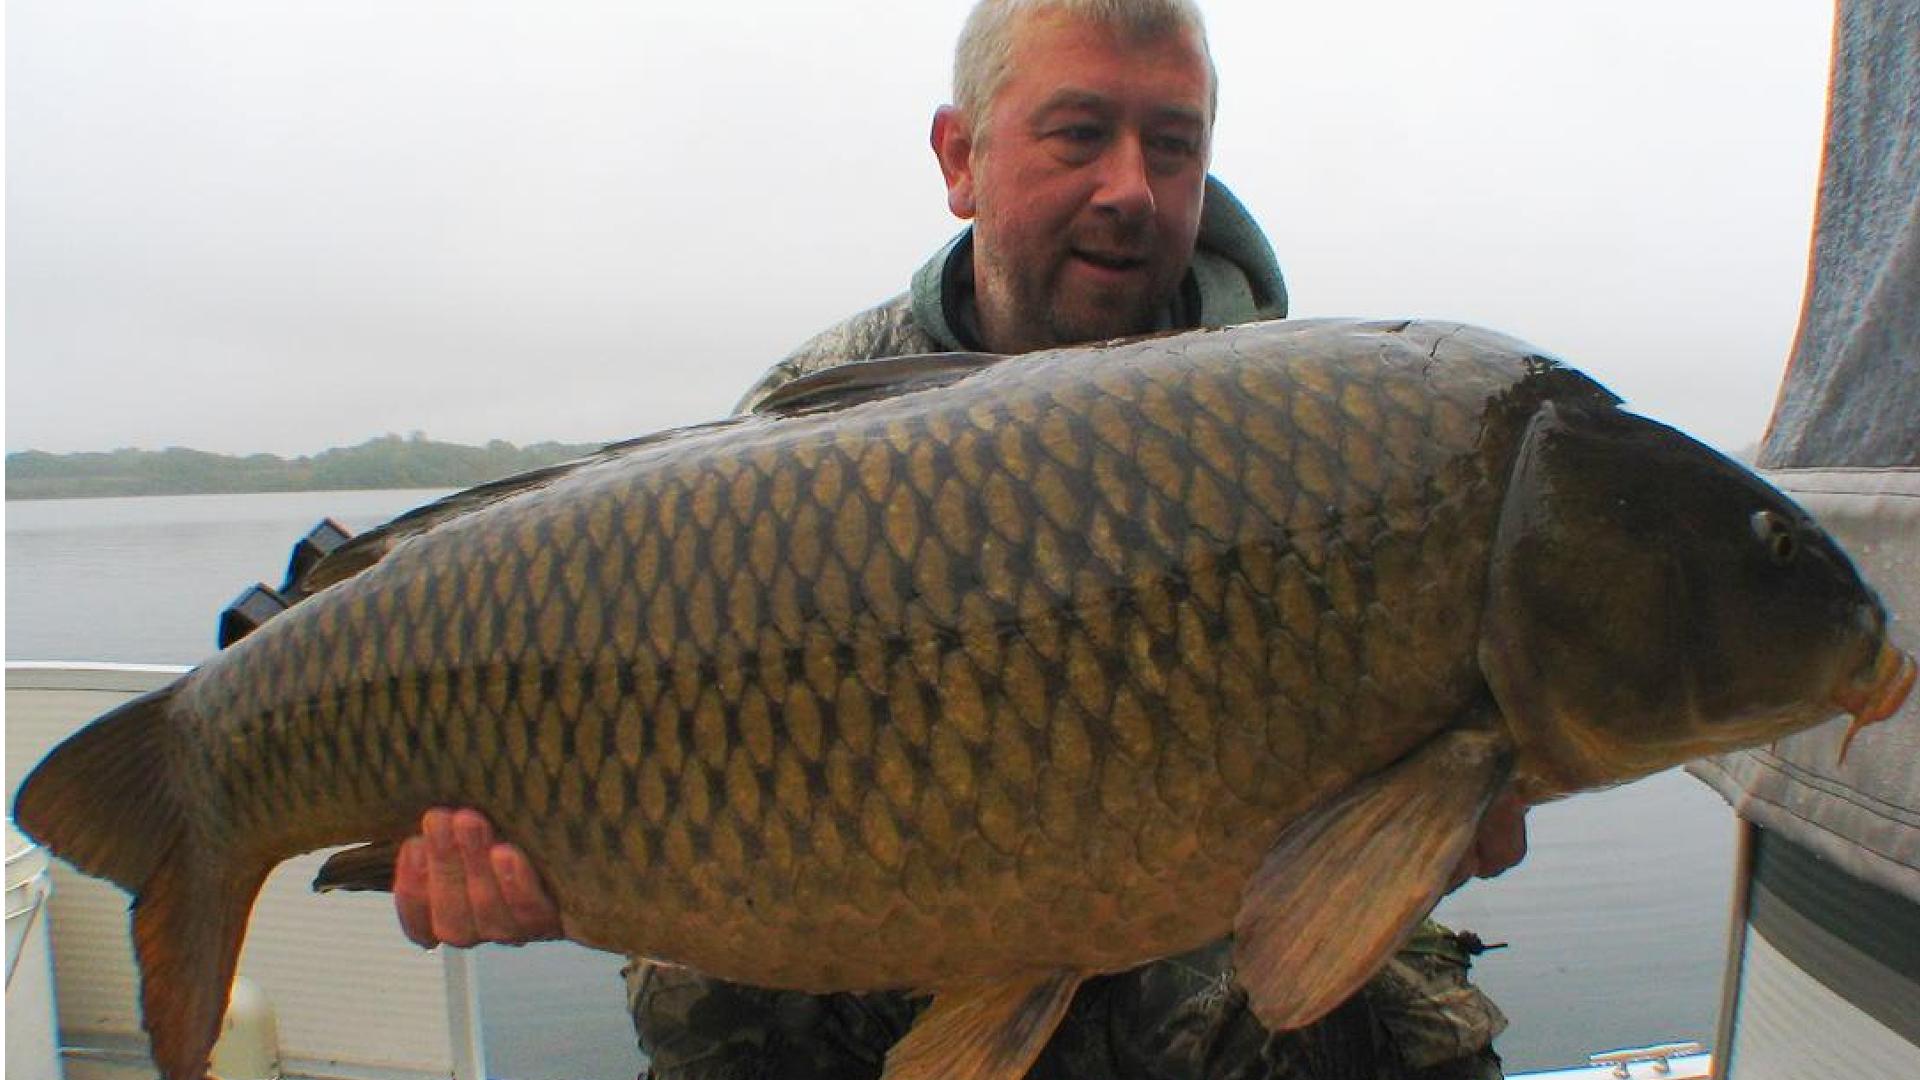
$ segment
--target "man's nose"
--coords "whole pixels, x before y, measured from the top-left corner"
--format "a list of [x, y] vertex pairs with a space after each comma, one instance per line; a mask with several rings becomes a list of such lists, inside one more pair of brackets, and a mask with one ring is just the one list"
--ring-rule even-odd
[[1137, 219], [1151, 216], [1156, 208], [1143, 139], [1138, 133], [1129, 133], [1113, 141], [1100, 161], [1100, 183], [1095, 195], [1095, 207], [1115, 214], [1124, 219]]

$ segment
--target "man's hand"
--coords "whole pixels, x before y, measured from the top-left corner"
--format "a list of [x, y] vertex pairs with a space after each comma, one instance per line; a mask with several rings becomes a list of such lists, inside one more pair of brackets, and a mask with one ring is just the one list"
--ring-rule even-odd
[[407, 937], [425, 949], [441, 944], [466, 947], [488, 942], [516, 945], [562, 937], [562, 926], [558, 910], [522, 849], [497, 841], [488, 818], [476, 810], [435, 808], [423, 815], [422, 835], [409, 838], [400, 848], [392, 890], [398, 917]]
[[1495, 799], [1482, 819], [1473, 844], [1456, 869], [1450, 891], [1474, 877], [1489, 878], [1499, 875], [1523, 860], [1527, 852], [1527, 838], [1525, 820], [1527, 805], [1510, 793], [1503, 793]]

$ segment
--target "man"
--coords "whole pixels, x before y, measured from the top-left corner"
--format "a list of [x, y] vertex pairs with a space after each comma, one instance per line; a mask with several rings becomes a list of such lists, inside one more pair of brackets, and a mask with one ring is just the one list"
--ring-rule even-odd
[[[955, 103], [937, 110], [930, 135], [954, 215], [973, 223], [914, 276], [909, 292], [827, 330], [778, 364], [745, 396], [747, 409], [788, 379], [847, 360], [954, 349], [1013, 353], [1158, 330], [1219, 325], [1285, 315], [1285, 289], [1270, 247], [1245, 211], [1207, 172], [1216, 88], [1200, 20], [1189, 0], [983, 0], [969, 18], [955, 58]], [[1489, 1044], [1505, 1021], [1465, 980], [1466, 955], [1456, 938], [1430, 927], [1351, 1002], [1309, 1029], [1276, 1038], [1260, 1028], [1233, 987], [1225, 943], [1086, 984], [1033, 1072], [1036, 1076], [1298, 1077], [1498, 1075]], [[921, 1005], [902, 994], [812, 996], [731, 986], [686, 971], [636, 962], [627, 969], [636, 1025], [658, 1076], [679, 1079], [876, 1077], [887, 1048], [905, 1032]], [[424, 946], [558, 937], [559, 917], [523, 852], [494, 842], [488, 822], [476, 812], [435, 810], [403, 850], [395, 885], [396, 906], [408, 935]], [[1519, 806], [1502, 804], [1459, 874], [1496, 873], [1517, 861], [1525, 846]]]

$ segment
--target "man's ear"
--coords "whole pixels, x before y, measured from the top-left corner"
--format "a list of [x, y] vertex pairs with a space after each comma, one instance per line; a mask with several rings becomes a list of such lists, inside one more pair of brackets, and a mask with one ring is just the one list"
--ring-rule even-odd
[[946, 185], [950, 211], [957, 217], [964, 220], [973, 218], [975, 214], [973, 171], [972, 167], [973, 135], [968, 119], [953, 105], [944, 105], [937, 109], [932, 122], [930, 141], [941, 168]]

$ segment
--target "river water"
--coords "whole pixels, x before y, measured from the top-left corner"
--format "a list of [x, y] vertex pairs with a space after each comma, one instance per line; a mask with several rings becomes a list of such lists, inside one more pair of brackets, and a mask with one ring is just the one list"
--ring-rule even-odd
[[[1442, 920], [1508, 946], [1480, 958], [1475, 978], [1507, 1012], [1512, 1026], [1498, 1044], [1510, 1070], [1583, 1062], [1588, 1052], [1676, 1039], [1711, 1040], [1717, 1014], [1735, 827], [1726, 805], [1703, 786], [1674, 771], [1622, 788], [1537, 808], [1530, 816], [1531, 851], [1524, 864], [1495, 881], [1471, 883], [1442, 904]], [[327, 515], [357, 532], [437, 495], [430, 491], [358, 491], [7, 502], [6, 507], [6, 657], [10, 660], [81, 660], [191, 664], [212, 652], [217, 612], [252, 582], [280, 583], [291, 543]], [[521, 949], [480, 949], [481, 1006], [490, 1074], [515, 1080], [631, 1077], [641, 1064], [624, 1012], [617, 958], [565, 944], [543, 944]]]

